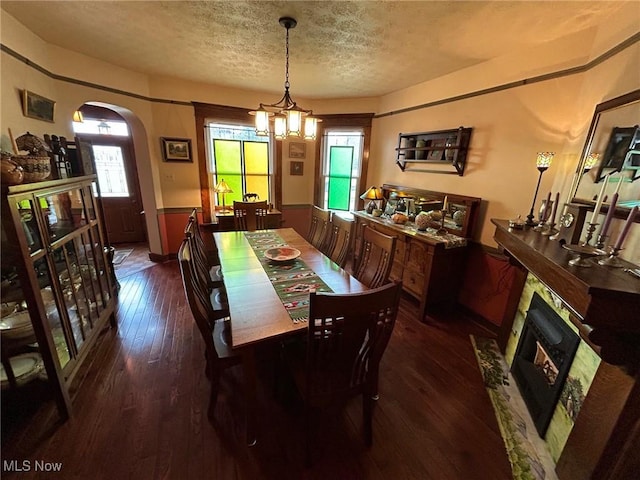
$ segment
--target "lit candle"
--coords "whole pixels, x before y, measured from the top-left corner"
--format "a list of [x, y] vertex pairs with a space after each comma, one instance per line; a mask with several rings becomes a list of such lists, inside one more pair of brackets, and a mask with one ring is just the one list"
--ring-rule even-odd
[[555, 225], [555, 223], [557, 208], [559, 201], [560, 192], [557, 192], [555, 198], [554, 205], [553, 203], [552, 213], [550, 219], [550, 223]]
[[442, 209], [443, 211], [447, 211], [448, 209], [448, 197], [446, 194], [443, 201], [443, 205]]
[[603, 202], [605, 190], [608, 182], [609, 175], [606, 175], [603, 180], [603, 184], [597, 198], [596, 204], [594, 208], [593, 214], [589, 223], [595, 224], [601, 207]]
[[613, 196], [611, 204], [608, 211], [604, 222], [600, 232], [600, 236], [604, 237], [608, 231], [609, 227], [614, 215], [614, 213], [618, 198], [618, 193], [616, 192]]
[[623, 242], [630, 229], [634, 219], [635, 215], [638, 210], [638, 206], [634, 206], [631, 210], [628, 216], [625, 224], [621, 233], [620, 234], [614, 247], [616, 251], [621, 249]]

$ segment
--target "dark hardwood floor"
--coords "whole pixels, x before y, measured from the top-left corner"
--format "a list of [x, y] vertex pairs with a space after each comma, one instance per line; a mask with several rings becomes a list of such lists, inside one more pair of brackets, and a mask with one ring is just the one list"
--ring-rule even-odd
[[[511, 470], [490, 401], [486, 393], [468, 335], [487, 333], [458, 314], [442, 314], [425, 324], [416, 320], [417, 305], [411, 298], [403, 298], [400, 316], [381, 365], [380, 398], [374, 410], [374, 446], [368, 450], [363, 443], [360, 399], [355, 399], [342, 411], [325, 413], [318, 426], [314, 464], [309, 470], [304, 465], [301, 405], [292, 394], [288, 396], [282, 376], [276, 381], [275, 346], [266, 346], [258, 352], [261, 381], [259, 385], [258, 442], [253, 448], [245, 446], [245, 421], [241, 366], [225, 372], [216, 412], [216, 426], [210, 425], [206, 417], [209, 387], [204, 371], [204, 346], [186, 303], [177, 262], [172, 261], [118, 276], [121, 286], [117, 315], [120, 328], [104, 331], [88, 362], [80, 369], [78, 386], [74, 391], [74, 417], [62, 424], [56, 423], [57, 412], [49, 402], [32, 416], [29, 423], [3, 437], [2, 460], [30, 460], [31, 471], [18, 473], [3, 472], [3, 478], [120, 479], [457, 479], [510, 479]], [[61, 473], [35, 472], [35, 460], [63, 463]]]

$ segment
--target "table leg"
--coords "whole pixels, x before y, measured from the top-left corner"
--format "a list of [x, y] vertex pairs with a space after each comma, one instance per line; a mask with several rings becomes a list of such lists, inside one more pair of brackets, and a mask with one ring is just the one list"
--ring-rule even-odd
[[252, 345], [244, 349], [242, 353], [242, 360], [244, 373], [245, 393], [247, 405], [246, 433], [248, 446], [253, 446], [257, 443], [256, 428], [257, 391], [256, 382], [257, 382], [256, 373], [255, 348]]

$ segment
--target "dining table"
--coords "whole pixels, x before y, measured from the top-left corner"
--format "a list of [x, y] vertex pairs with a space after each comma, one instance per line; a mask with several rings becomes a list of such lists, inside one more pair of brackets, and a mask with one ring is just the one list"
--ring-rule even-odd
[[[247, 443], [253, 446], [256, 442], [256, 420], [257, 402], [256, 393], [257, 383], [255, 350], [258, 345], [281, 340], [291, 336], [303, 336], [307, 326], [309, 291], [322, 291], [343, 294], [362, 292], [369, 289], [322, 253], [291, 227], [250, 232], [240, 231], [213, 232], [214, 238], [219, 257], [229, 307], [232, 348], [240, 350], [245, 378], [247, 401]], [[288, 253], [298, 251], [293, 255], [283, 255], [281, 261], [269, 259], [267, 254], [274, 249]]]

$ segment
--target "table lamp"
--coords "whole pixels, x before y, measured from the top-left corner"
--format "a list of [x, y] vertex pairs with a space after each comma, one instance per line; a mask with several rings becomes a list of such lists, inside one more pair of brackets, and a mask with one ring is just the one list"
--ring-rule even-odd
[[371, 215], [374, 209], [378, 208], [376, 201], [382, 200], [384, 198], [381, 190], [374, 186], [371, 186], [365, 193], [360, 196], [361, 199], [366, 200], [370, 200], [370, 201], [366, 208], [366, 212]]
[[229, 193], [233, 193], [233, 191], [229, 186], [224, 180], [225, 179], [221, 179], [220, 182], [218, 182], [214, 188], [214, 192], [222, 195], [222, 208], [221, 212], [223, 213], [227, 212], [227, 210], [225, 204], [225, 194]]

